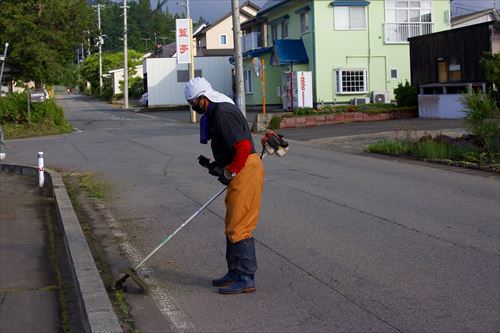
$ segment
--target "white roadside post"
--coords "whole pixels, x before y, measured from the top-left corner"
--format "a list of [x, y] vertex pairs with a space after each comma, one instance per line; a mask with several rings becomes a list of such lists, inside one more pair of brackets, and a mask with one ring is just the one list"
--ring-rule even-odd
[[42, 152], [38, 152], [38, 163], [39, 181], [39, 187], [43, 187], [44, 183], [44, 156], [43, 158], [44, 153]]

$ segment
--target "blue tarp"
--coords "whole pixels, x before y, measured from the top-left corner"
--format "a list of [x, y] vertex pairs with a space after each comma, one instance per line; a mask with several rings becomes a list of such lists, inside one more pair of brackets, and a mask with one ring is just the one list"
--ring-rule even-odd
[[309, 63], [307, 54], [304, 45], [303, 41], [300, 39], [286, 39], [282, 40], [274, 40], [274, 51], [271, 57], [271, 64], [274, 65], [303, 64]]
[[273, 49], [272, 45], [271, 47], [261, 48], [245, 52], [244, 54], [243, 52], [243, 57], [251, 58], [256, 57], [258, 57], [263, 54], [267, 52], [269, 52], [273, 50]]

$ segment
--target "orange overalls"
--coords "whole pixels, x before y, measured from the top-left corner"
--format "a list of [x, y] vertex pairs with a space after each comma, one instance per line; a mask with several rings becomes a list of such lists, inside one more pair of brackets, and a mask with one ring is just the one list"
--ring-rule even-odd
[[233, 244], [245, 239], [253, 237], [252, 233], [255, 229], [258, 221], [264, 178], [264, 171], [261, 159], [257, 153], [252, 153], [248, 158], [243, 169], [233, 178], [228, 187], [225, 202], [226, 206], [225, 227], [225, 233], [228, 238]]

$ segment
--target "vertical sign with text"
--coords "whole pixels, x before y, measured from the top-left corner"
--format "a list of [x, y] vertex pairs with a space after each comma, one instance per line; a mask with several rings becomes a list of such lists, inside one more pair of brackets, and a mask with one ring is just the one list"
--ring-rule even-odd
[[191, 63], [191, 49], [190, 45], [191, 45], [190, 19], [176, 19], [176, 36], [177, 58], [177, 62], [181, 64], [187, 63]]

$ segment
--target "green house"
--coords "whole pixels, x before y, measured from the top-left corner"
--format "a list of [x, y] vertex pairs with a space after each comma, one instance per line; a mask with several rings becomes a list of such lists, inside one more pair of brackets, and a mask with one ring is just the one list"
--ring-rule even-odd
[[267, 2], [255, 18], [242, 24], [242, 47], [244, 59], [244, 79], [247, 105], [262, 105], [262, 74], [258, 76], [255, 64], [260, 59], [264, 64], [266, 105], [283, 105], [286, 87], [284, 81], [285, 73], [292, 71], [312, 71], [312, 97], [314, 105], [331, 104], [382, 102], [389, 102], [394, 99], [393, 91], [399, 83], [410, 81], [410, 63], [408, 38], [449, 29], [450, 25], [450, 0], [374, 0], [370, 1], [358, 0], [283, 0]]

